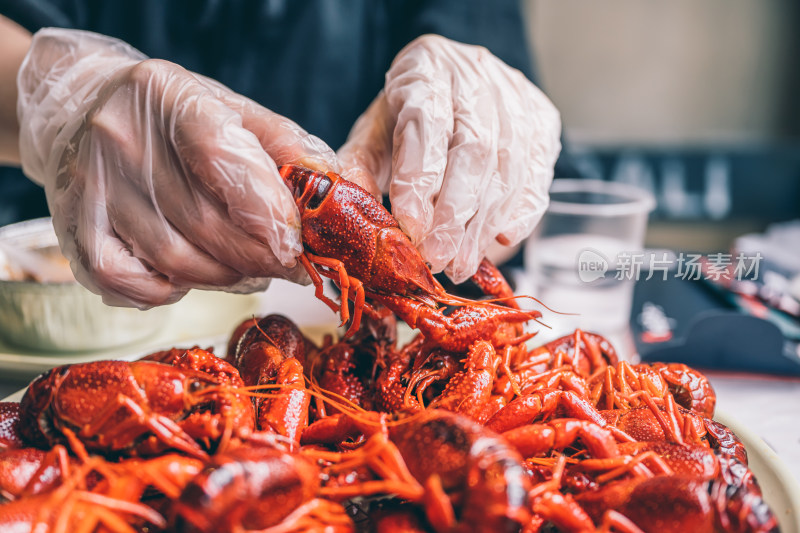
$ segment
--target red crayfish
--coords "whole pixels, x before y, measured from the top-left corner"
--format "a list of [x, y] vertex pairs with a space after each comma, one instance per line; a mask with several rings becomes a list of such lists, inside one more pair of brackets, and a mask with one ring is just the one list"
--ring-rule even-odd
[[[772, 533], [778, 526], [751, 473], [743, 445], [726, 427], [710, 419], [715, 397], [704, 375], [684, 365], [634, 365], [618, 361], [611, 345], [599, 335], [580, 331], [529, 351], [523, 344], [497, 342], [520, 335], [519, 323], [502, 322], [466, 347], [420, 336], [397, 348], [393, 322], [367, 313], [356, 335], [315, 346], [289, 319], [276, 315], [244, 321], [231, 338], [226, 361], [199, 347], [156, 352], [137, 362], [107, 361], [55, 368], [32, 382], [21, 404], [0, 404], [0, 494], [0, 530], [129, 533], [138, 529], [207, 533], [221, 531], [285, 533], [305, 531], [518, 532], [641, 532], [672, 531]], [[511, 293], [501, 283], [485, 288], [495, 296]]]
[[[495, 344], [519, 343], [531, 336], [516, 335], [509, 337], [500, 326], [507, 324], [520, 324], [542, 316], [538, 311], [523, 311], [510, 307], [472, 301], [448, 294], [432, 275], [419, 253], [391, 214], [367, 191], [332, 172], [325, 173], [301, 167], [288, 165], [280, 168], [281, 175], [294, 195], [301, 217], [301, 228], [304, 251], [299, 258], [316, 287], [316, 296], [341, 315], [343, 325], [350, 319], [348, 297], [354, 300], [353, 319], [345, 336], [351, 336], [358, 330], [363, 310], [375, 311], [366, 301], [367, 296], [388, 308], [408, 324], [421, 330], [426, 337], [451, 350], [463, 350], [478, 339], [491, 339]], [[325, 295], [321, 275], [335, 280], [340, 288], [342, 304], [338, 305]], [[445, 314], [444, 306], [454, 306], [453, 310]], [[495, 288], [488, 280], [483, 286]]]
[[[60, 443], [73, 447], [77, 440], [88, 450], [117, 455], [155, 455], [168, 450], [178, 450], [195, 457], [205, 458], [234, 434], [245, 435], [254, 428], [254, 416], [249, 398], [236, 393], [233, 387], [221, 387], [221, 379], [203, 371], [149, 361], [128, 362], [118, 361], [102, 361], [94, 363], [58, 367], [42, 375], [30, 384], [20, 404], [20, 432], [27, 443], [47, 447]], [[214, 362], [225, 367], [235, 386], [243, 386], [236, 370], [219, 359]]]

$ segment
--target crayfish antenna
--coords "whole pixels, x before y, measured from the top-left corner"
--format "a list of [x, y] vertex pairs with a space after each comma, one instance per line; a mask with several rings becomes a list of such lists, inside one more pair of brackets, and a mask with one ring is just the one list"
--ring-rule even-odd
[[566, 316], [579, 316], [581, 313], [573, 313], [560, 311], [553, 309], [545, 304], [540, 300], [530, 295], [515, 295], [511, 297], [496, 298], [485, 300], [481, 300], [477, 302], [480, 303], [484, 302], [487, 303], [502, 302], [512, 300], [524, 299], [533, 301], [548, 311], [559, 315]]
[[[366, 410], [344, 397], [332, 392], [321, 388], [311, 381], [311, 388], [305, 390], [308, 394], [337, 409], [351, 418], [366, 425], [381, 425], [372, 419], [364, 415], [372, 412]], [[272, 399], [283, 394], [282, 389], [287, 386], [280, 384], [263, 384], [237, 388], [235, 391], [249, 397], [253, 398]], [[266, 392], [271, 390], [275, 392]]]

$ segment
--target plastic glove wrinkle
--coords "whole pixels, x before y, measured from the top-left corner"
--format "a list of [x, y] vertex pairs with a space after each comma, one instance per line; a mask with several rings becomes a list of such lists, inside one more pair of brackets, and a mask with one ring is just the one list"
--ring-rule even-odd
[[32, 179], [44, 185], [62, 251], [68, 257], [77, 279], [115, 305], [146, 307], [177, 301], [189, 288], [218, 288], [238, 292], [262, 289], [268, 276], [307, 281], [295, 258], [302, 251], [297, 208], [276, 170], [276, 161], [267, 152], [286, 161], [338, 168], [334, 151], [293, 123], [216, 83], [166, 61], [149, 59], [123, 42], [88, 32], [48, 28], [37, 32], [19, 74], [18, 118], [22, 124], [20, 146], [23, 169]]
[[[517, 70], [506, 65], [484, 48], [457, 43], [439, 36], [426, 35], [414, 40], [398, 54], [386, 76], [384, 91], [357, 122], [341, 152], [347, 165], [355, 161], [382, 186], [386, 178], [383, 163], [390, 153], [393, 161], [389, 189], [394, 215], [435, 271], [443, 269], [455, 281], [461, 281], [473, 273], [492, 240], [517, 243], [531, 231], [546, 207], [553, 166], [559, 150], [560, 123], [557, 112], [550, 101]], [[390, 146], [385, 139], [386, 129], [394, 131]]]

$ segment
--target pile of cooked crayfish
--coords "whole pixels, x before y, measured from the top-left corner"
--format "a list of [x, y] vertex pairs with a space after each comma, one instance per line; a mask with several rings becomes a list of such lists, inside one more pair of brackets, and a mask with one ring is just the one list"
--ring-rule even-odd
[[[488, 297], [478, 301], [448, 294], [431, 274], [393, 218], [364, 191], [332, 174], [286, 166], [280, 170], [300, 209], [305, 250], [301, 258], [320, 299], [341, 315], [344, 334], [312, 343], [293, 322], [279, 314], [245, 320], [232, 334], [224, 355], [194, 346], [152, 353], [137, 361], [105, 361], [56, 367], [31, 382], [21, 402], [0, 405], [0, 531], [83, 532], [180, 531], [193, 532], [507, 532], [778, 532], [777, 520], [763, 500], [742, 443], [728, 428], [713, 420], [715, 395], [705, 376], [682, 364], [632, 364], [619, 360], [611, 344], [599, 334], [579, 331], [531, 349], [527, 322], [540, 318], [540, 312], [521, 310], [511, 288], [492, 264], [485, 260], [472, 280]], [[398, 318], [420, 332], [407, 343], [397, 341]], [[325, 295], [324, 276], [340, 288], [340, 303]]]

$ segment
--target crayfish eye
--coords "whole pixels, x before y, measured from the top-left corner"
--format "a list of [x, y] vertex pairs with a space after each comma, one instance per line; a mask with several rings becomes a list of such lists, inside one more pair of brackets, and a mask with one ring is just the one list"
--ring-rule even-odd
[[323, 176], [318, 179], [314, 185], [314, 192], [306, 206], [309, 209], [314, 209], [318, 207], [327, 195], [333, 182], [327, 176]]
[[188, 390], [191, 393], [195, 393], [199, 392], [202, 388], [202, 383], [199, 381], [193, 381], [189, 383]]

